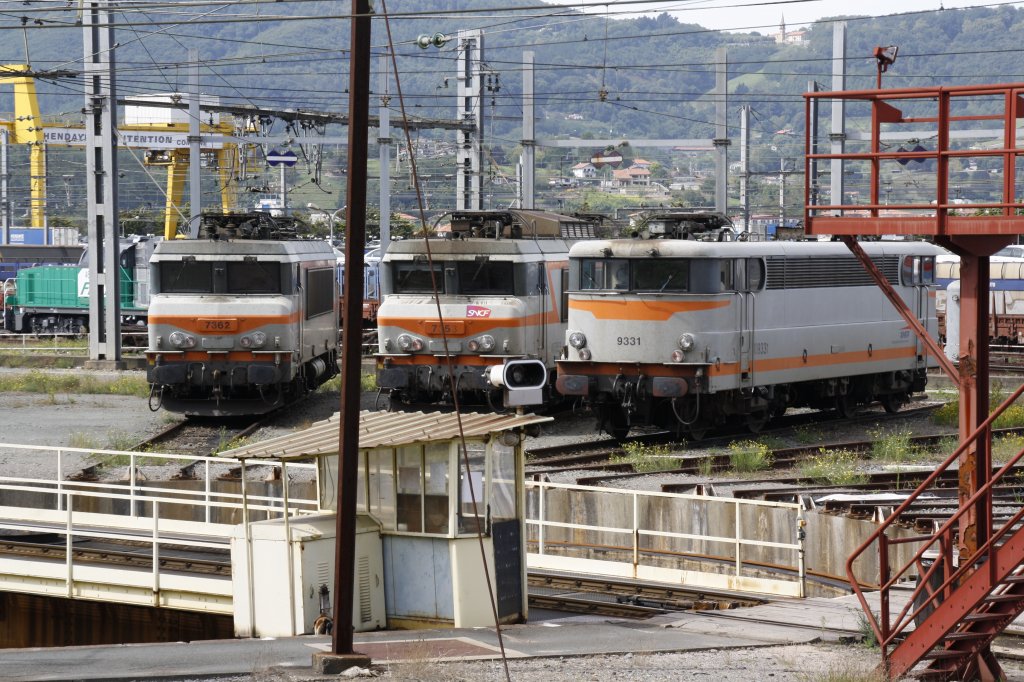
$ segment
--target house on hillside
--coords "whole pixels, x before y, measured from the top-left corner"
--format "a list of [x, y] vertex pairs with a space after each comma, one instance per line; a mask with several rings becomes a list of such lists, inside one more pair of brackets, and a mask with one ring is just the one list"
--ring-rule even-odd
[[578, 179], [591, 179], [596, 177], [597, 173], [597, 168], [592, 164], [588, 162], [580, 162], [573, 166], [571, 170], [574, 177]]
[[611, 187], [625, 187], [646, 186], [650, 184], [650, 171], [645, 168], [639, 168], [634, 166], [624, 169], [617, 169], [613, 171]]

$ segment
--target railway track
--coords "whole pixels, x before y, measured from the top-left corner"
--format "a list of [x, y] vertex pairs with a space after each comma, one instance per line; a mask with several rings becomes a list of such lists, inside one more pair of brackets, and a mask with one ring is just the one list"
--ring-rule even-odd
[[667, 611], [702, 610], [722, 610], [754, 606], [766, 603], [766, 599], [738, 593], [705, 589], [689, 589], [682, 585], [669, 586], [647, 582], [566, 574], [547, 571], [531, 570], [528, 575], [528, 585], [536, 590], [551, 590], [558, 593], [586, 593], [615, 599], [618, 604], [631, 604], [645, 608]]
[[[149, 545], [135, 544], [125, 541], [110, 540], [100, 541], [90, 540], [76, 543], [72, 548], [72, 555], [75, 562], [111, 566], [144, 569], [152, 569], [153, 561], [152, 551]], [[161, 570], [180, 571], [205, 575], [231, 575], [231, 565], [229, 552], [161, 544], [159, 563]], [[11, 536], [0, 538], [0, 554], [23, 557], [38, 558], [54, 561], [66, 561], [67, 553], [64, 536], [53, 533], [28, 536]]]
[[[624, 445], [632, 442], [647, 445], [671, 444], [675, 437], [669, 432], [658, 432], [619, 441], [610, 438], [584, 443], [576, 443], [543, 448], [532, 448], [526, 452], [528, 474], [548, 474], [566, 471], [601, 471], [601, 475], [577, 479], [578, 483], [586, 485], [594, 482], [617, 477], [602, 472], [619, 472], [619, 478], [638, 475], [629, 462], [616, 461], [625, 455]], [[695, 474], [706, 470], [709, 465], [716, 471], [729, 467], [729, 454], [722, 453], [678, 458], [678, 467], [666, 470], [660, 473]], [[790, 435], [792, 429], [811, 424], [819, 424], [835, 421], [835, 416], [828, 417], [829, 413], [813, 412], [791, 416], [795, 418], [779, 428], [763, 432], [756, 437], [768, 440], [774, 436]], [[940, 405], [929, 405], [906, 410], [893, 414], [873, 412], [845, 420], [844, 423], [869, 422], [873, 424], [899, 418], [906, 418], [935, 411]], [[780, 466], [788, 466], [820, 451], [821, 444], [776, 450], [772, 452], [773, 461]], [[705, 449], [723, 448], [736, 439], [736, 434], [702, 440], [699, 445]], [[830, 448], [847, 448], [857, 450], [870, 450], [870, 442], [832, 444]], [[933, 439], [932, 444], [948, 434], [920, 437]]]
[[[822, 450], [850, 452], [859, 455], [867, 455], [872, 452], [874, 441], [864, 441], [835, 442], [825, 446], [819, 444], [771, 450], [772, 472], [790, 469], [814, 457], [820, 456]], [[707, 471], [724, 472], [731, 467], [730, 453], [712, 453], [711, 454], [676, 457], [677, 466], [656, 472], [667, 475], [705, 475]], [[869, 474], [871, 480], [858, 487], [880, 491], [891, 490], [895, 486], [907, 486], [924, 479], [931, 470], [916, 472], [907, 467], [897, 472], [884, 472]], [[576, 477], [578, 485], [603, 485], [651, 473], [650, 471], [636, 472], [631, 465], [615, 462], [603, 472], [593, 475]], [[750, 485], [752, 496], [759, 488], [753, 487], [762, 484], [779, 484], [786, 482], [794, 486], [807, 486], [811, 481], [797, 477], [781, 477], [776, 473], [770, 478], [753, 478], [749, 476], [732, 480], [716, 478], [715, 484], [723, 487], [737, 485]], [[955, 438], [955, 434], [935, 433], [909, 437], [907, 443], [914, 448], [934, 447], [946, 439]], [[663, 492], [685, 492], [694, 489], [694, 483], [666, 484], [662, 486]], [[993, 436], [1024, 436], [1024, 428], [993, 429]], [[747, 491], [733, 490], [733, 496], [743, 496]], [[600, 464], [586, 467], [572, 467], [575, 469], [600, 468]], [[852, 488], [848, 485], [833, 487], [837, 490]]]
[[[140, 453], [157, 452], [167, 452], [213, 456], [226, 449], [233, 447], [265, 424], [268, 414], [255, 419], [251, 417], [225, 418], [187, 418], [170, 424], [155, 434], [135, 444], [130, 450]], [[102, 461], [68, 476], [70, 480], [88, 481], [97, 480], [104, 465]], [[179, 468], [178, 472], [170, 476], [172, 480], [192, 480], [196, 479], [195, 466], [200, 462], [198, 460]], [[240, 470], [231, 469], [219, 478], [233, 479], [240, 476]], [[147, 462], [143, 458], [137, 466], [140, 470]], [[160, 455], [153, 455], [158, 460]]]

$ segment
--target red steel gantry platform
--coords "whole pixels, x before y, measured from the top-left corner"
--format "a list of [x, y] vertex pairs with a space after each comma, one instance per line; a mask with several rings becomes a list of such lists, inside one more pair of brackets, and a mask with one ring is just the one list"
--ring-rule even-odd
[[[1024, 111], [1024, 83], [1009, 84], [806, 93], [805, 228], [808, 235], [835, 235], [848, 244], [945, 371], [960, 385], [959, 446], [879, 527], [848, 560], [848, 575], [882, 648], [881, 671], [892, 680], [911, 671], [927, 679], [997, 680], [1005, 678], [989, 647], [992, 641], [1024, 608], [1024, 511], [1019, 502], [1007, 509], [1004, 502], [993, 512], [994, 486], [1018, 482], [1007, 474], [1024, 454], [1022, 450], [1005, 466], [992, 468], [991, 424], [1024, 390], [1024, 384], [990, 415], [988, 340], [989, 257], [1024, 232], [1024, 197], [1018, 198], [1018, 174], [1024, 183], [1024, 149], [1018, 145]], [[923, 235], [960, 256], [960, 354], [954, 367], [855, 242], [856, 236], [875, 237], [882, 235]], [[817, 154], [811, 135], [814, 104], [837, 101], [870, 115], [870, 129], [859, 149]], [[907, 531], [903, 513], [935, 486], [940, 473], [958, 467], [958, 512], [936, 529]], [[854, 175], [860, 170], [867, 197], [854, 193], [818, 201], [816, 170], [822, 161], [833, 161], [832, 170]], [[964, 166], [979, 167], [997, 200], [964, 206], [950, 171]], [[879, 607], [870, 608], [861, 586], [879, 582]], [[908, 603], [898, 603], [894, 586], [916, 584]], [[890, 202], [897, 176], [897, 201]], [[879, 57], [879, 82], [885, 65]]]

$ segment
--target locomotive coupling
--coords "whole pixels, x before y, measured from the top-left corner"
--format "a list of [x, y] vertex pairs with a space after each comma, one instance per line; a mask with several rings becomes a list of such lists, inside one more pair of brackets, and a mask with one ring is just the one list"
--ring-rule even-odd
[[547, 369], [542, 361], [534, 359], [507, 360], [503, 365], [490, 366], [486, 371], [486, 378], [493, 386], [504, 389], [504, 407], [531, 405], [538, 405], [544, 402], [543, 390], [547, 383]]

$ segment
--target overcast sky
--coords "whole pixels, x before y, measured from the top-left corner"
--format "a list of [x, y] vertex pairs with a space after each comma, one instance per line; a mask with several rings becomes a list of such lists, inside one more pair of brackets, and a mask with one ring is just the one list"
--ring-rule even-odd
[[568, 5], [578, 8], [582, 5], [590, 7], [587, 11], [598, 14], [609, 12], [612, 17], [624, 17], [627, 11], [647, 9], [655, 13], [670, 12], [682, 21], [720, 30], [765, 31], [761, 26], [774, 30], [779, 25], [780, 17], [784, 15], [788, 28], [812, 22], [821, 17], [844, 15], [883, 15], [891, 13], [966, 7], [1004, 5], [1023, 6], [1024, 2], [1007, 2], [1003, 0], [801, 0], [775, 3], [758, 0], [665, 0], [642, 5], [633, 3], [627, 4], [613, 0], [602, 2], [595, 0], [546, 0], [553, 3]]

